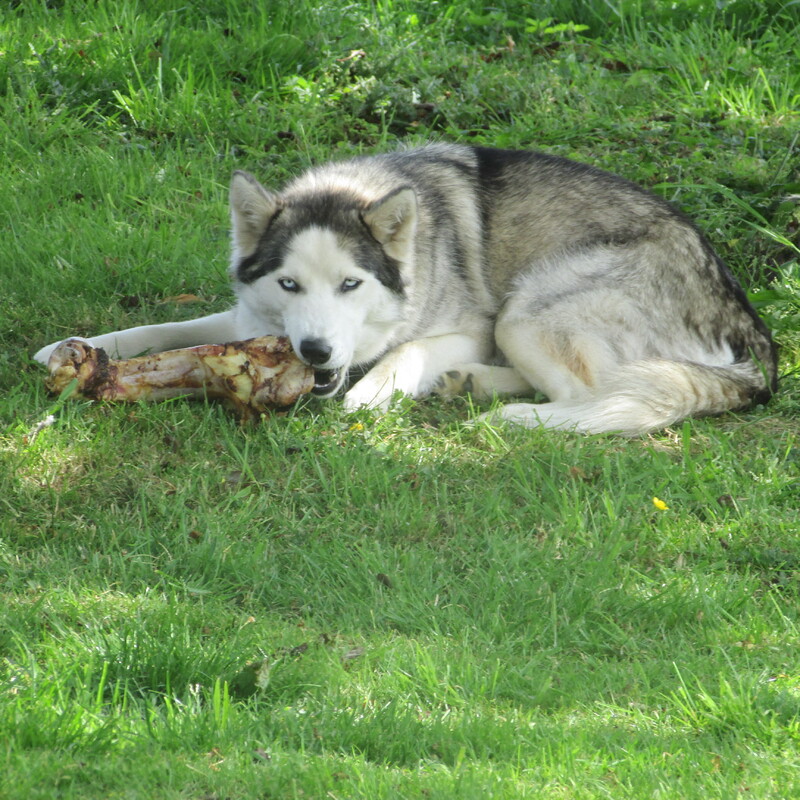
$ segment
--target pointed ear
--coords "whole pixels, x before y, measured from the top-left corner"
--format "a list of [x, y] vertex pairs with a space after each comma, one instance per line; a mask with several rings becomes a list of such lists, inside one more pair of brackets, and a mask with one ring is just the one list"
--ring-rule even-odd
[[233, 175], [230, 188], [230, 203], [233, 232], [233, 244], [236, 251], [240, 256], [250, 255], [255, 249], [261, 235], [279, 208], [279, 199], [277, 195], [267, 190], [251, 174], [237, 170]]
[[374, 237], [384, 248], [388, 255], [399, 260], [404, 260], [412, 243], [417, 221], [417, 204], [415, 192], [410, 188], [401, 188], [374, 202], [362, 213], [362, 218]]

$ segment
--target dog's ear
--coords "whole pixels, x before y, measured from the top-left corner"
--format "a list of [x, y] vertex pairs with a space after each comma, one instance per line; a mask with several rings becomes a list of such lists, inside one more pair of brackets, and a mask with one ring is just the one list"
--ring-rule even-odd
[[236, 171], [233, 175], [230, 188], [230, 204], [234, 247], [240, 256], [250, 255], [255, 249], [261, 235], [279, 208], [279, 199], [277, 195], [267, 190], [251, 175], [243, 171]]
[[417, 202], [414, 190], [407, 187], [392, 192], [371, 204], [362, 214], [362, 218], [374, 237], [384, 248], [388, 255], [399, 260], [405, 260], [412, 244], [417, 222]]

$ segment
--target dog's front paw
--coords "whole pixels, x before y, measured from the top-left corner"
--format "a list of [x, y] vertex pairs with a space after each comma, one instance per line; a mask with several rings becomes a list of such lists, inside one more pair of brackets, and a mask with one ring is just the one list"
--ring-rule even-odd
[[433, 393], [447, 399], [451, 399], [455, 397], [474, 392], [475, 386], [474, 376], [471, 371], [455, 369], [446, 372], [441, 375], [432, 388]]
[[346, 411], [350, 412], [365, 408], [374, 410], [383, 411], [387, 410], [391, 401], [391, 394], [386, 395], [381, 389], [373, 386], [365, 385], [365, 381], [362, 379], [343, 396], [343, 405]]

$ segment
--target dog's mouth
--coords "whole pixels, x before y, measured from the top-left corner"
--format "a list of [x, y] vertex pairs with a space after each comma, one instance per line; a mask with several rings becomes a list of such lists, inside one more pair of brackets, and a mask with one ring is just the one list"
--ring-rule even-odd
[[341, 374], [339, 370], [323, 370], [317, 369], [314, 373], [315, 384], [312, 393], [318, 396], [329, 396], [337, 391], [341, 383]]

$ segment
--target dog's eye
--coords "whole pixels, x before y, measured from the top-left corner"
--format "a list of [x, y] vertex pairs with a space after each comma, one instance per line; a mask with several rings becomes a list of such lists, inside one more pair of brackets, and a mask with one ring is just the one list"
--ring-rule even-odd
[[343, 292], [348, 292], [353, 290], [359, 287], [362, 283], [362, 281], [358, 279], [345, 279], [340, 286], [340, 290]]
[[282, 278], [278, 279], [278, 283], [285, 291], [294, 293], [299, 292], [300, 288], [299, 284], [295, 280], [288, 278]]

